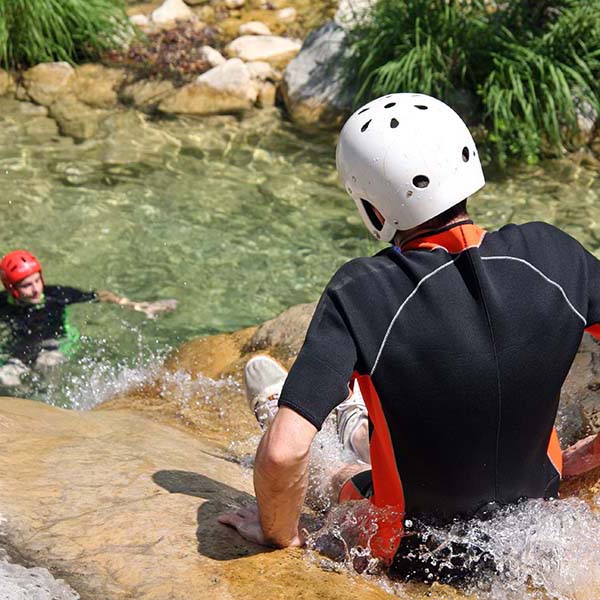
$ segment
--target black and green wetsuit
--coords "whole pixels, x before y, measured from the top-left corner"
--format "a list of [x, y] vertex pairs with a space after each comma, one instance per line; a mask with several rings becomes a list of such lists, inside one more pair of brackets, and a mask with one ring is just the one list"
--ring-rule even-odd
[[41, 351], [48, 347], [48, 342], [55, 341], [53, 349], [57, 349], [68, 355], [72, 352], [79, 335], [77, 331], [68, 321], [68, 306], [75, 303], [88, 302], [98, 299], [94, 291], [82, 291], [75, 288], [63, 286], [44, 286], [44, 301], [36, 305], [21, 303], [5, 292], [0, 292], [0, 320], [5, 330], [1, 349], [4, 361], [10, 358], [16, 358], [28, 365], [33, 363]]

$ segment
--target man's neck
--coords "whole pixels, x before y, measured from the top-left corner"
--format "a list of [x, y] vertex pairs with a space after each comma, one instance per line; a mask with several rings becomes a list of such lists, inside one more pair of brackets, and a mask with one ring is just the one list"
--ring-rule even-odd
[[393, 239], [393, 244], [397, 246], [401, 246], [408, 241], [434, 231], [445, 228], [457, 223], [470, 219], [469, 215], [465, 212], [447, 221], [437, 223], [433, 227], [429, 222], [418, 226], [409, 230], [397, 231], [397, 232]]

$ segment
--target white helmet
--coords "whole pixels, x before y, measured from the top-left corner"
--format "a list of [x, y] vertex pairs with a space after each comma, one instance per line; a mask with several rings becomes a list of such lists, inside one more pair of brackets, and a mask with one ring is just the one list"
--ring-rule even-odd
[[[378, 239], [391, 242], [397, 230], [411, 229], [440, 214], [482, 188], [485, 182], [475, 143], [467, 127], [458, 115], [443, 102], [424, 94], [398, 93], [385, 96], [372, 101], [356, 111], [348, 120], [342, 130], [336, 152], [337, 167], [341, 182], [354, 201], [367, 228]], [[382, 227], [371, 207], [376, 208], [386, 220]]]

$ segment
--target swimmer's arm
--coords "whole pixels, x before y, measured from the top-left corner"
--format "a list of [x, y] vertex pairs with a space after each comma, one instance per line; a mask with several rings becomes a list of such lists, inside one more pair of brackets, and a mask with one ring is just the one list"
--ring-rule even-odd
[[600, 434], [589, 436], [579, 441], [565, 450], [563, 453], [563, 477], [564, 479], [581, 475], [599, 466], [600, 466]]
[[100, 302], [116, 304], [129, 309], [145, 313], [148, 318], [154, 318], [158, 312], [162, 312], [175, 310], [177, 306], [177, 301], [172, 299], [153, 302], [140, 302], [131, 300], [125, 297], [119, 296], [113, 292], [106, 290], [98, 290], [95, 295]]
[[254, 483], [258, 506], [258, 511], [247, 508], [218, 517], [220, 522], [235, 527], [242, 536], [251, 541], [263, 545], [281, 548], [302, 545], [303, 540], [299, 530], [299, 519], [308, 483], [308, 470], [310, 447], [317, 430], [311, 423], [287, 407], [281, 407], [275, 417], [271, 426], [264, 435], [257, 451], [254, 468]]

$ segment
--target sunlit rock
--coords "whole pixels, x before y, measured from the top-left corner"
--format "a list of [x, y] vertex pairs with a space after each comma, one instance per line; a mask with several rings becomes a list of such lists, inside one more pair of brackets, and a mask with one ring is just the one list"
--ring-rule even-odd
[[348, 30], [360, 25], [369, 19], [369, 13], [376, 0], [340, 0], [334, 19], [338, 25]]
[[41, 63], [25, 71], [22, 78], [23, 86], [28, 96], [37, 103], [46, 106], [50, 106], [58, 98], [67, 94], [71, 91], [71, 86], [75, 71], [72, 66], [65, 62], [55, 62], [51, 63]]
[[161, 6], [152, 12], [151, 16], [152, 22], [163, 25], [180, 20], [188, 20], [194, 16], [193, 12], [183, 0], [165, 0]]
[[282, 88], [283, 97], [287, 111], [293, 120], [301, 125], [320, 125], [337, 129], [351, 110], [354, 91], [346, 81], [343, 66], [348, 51], [347, 32], [332, 20], [320, 28], [312, 32], [306, 39], [299, 54], [291, 61], [285, 70]]
[[241, 24], [238, 31], [240, 36], [247, 35], [270, 35], [271, 31], [267, 25], [259, 21], [251, 21]]
[[221, 65], [214, 68], [199, 76], [193, 83], [186, 85], [179, 89], [171, 96], [162, 101], [159, 106], [160, 110], [167, 113], [205, 115], [242, 112], [252, 107], [256, 101], [258, 94], [258, 90], [245, 64], [239, 59], [232, 59]]
[[108, 68], [98, 64], [86, 64], [75, 69], [75, 77], [72, 83], [72, 89], [79, 100], [92, 107], [106, 109], [115, 107], [118, 103], [118, 90], [124, 80], [126, 75], [124, 71], [120, 69]]
[[207, 62], [211, 67], [216, 67], [221, 65], [225, 63], [227, 59], [217, 50], [210, 46], [206, 45], [201, 47], [199, 53], [201, 58]]
[[296, 21], [297, 17], [297, 10], [292, 7], [289, 7], [278, 10], [276, 14], [277, 20], [281, 23], [292, 23]]
[[226, 48], [227, 55], [231, 57], [237, 57], [247, 62], [252, 61], [264, 61], [269, 63], [276, 68], [283, 68], [293, 57], [297, 55], [302, 45], [300, 41], [283, 37], [270, 35], [256, 36], [244, 35], [232, 41]]
[[271, 66], [268, 62], [260, 61], [247, 62], [246, 65], [250, 73], [251, 78], [262, 83], [267, 80], [275, 82], [280, 81], [282, 76], [281, 72]]
[[261, 87], [259, 91], [257, 101], [257, 105], [261, 108], [266, 108], [274, 106], [276, 102], [277, 90], [276, 86], [270, 81], [265, 81]]
[[224, 3], [227, 8], [232, 9], [237, 9], [242, 8], [245, 4], [245, 0], [225, 0]]

